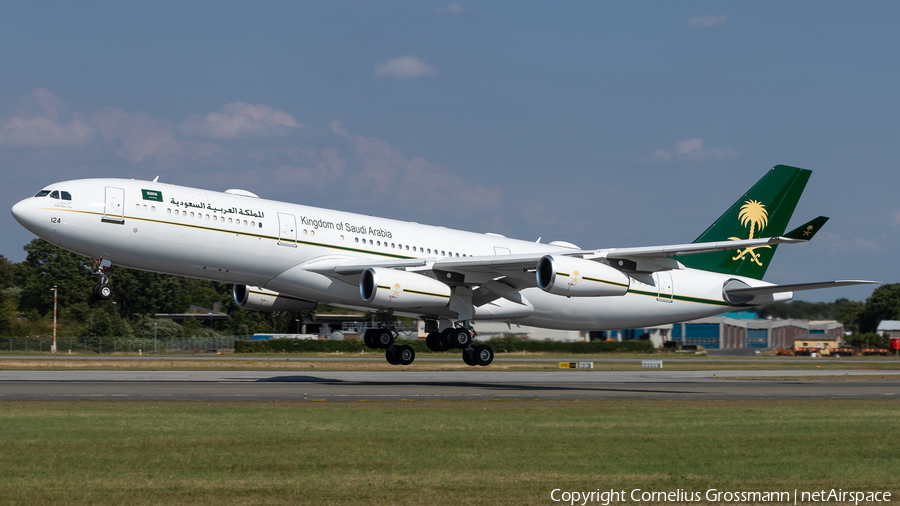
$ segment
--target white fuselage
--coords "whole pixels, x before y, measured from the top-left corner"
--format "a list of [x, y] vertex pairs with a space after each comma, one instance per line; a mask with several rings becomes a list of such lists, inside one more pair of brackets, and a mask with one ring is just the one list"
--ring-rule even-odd
[[[44, 196], [25, 199], [12, 208], [15, 218], [36, 235], [69, 251], [130, 268], [260, 287], [312, 301], [373, 311], [361, 297], [357, 282], [308, 270], [304, 266], [343, 259], [425, 259], [427, 265], [443, 257], [484, 257], [523, 254], [549, 254], [570, 251], [563, 247], [344, 212], [154, 182], [117, 179], [83, 179], [52, 184], [46, 189], [68, 192], [71, 201]], [[568, 297], [547, 293], [533, 286], [514, 287], [531, 307], [501, 299], [475, 309], [475, 320], [509, 321], [548, 328], [582, 330], [637, 328], [729, 312], [721, 289], [728, 279], [738, 279], [753, 287], [767, 284], [758, 280], [685, 268], [631, 276], [627, 295], [598, 297]], [[451, 320], [457, 315], [448, 308], [429, 312], [434, 316]]]

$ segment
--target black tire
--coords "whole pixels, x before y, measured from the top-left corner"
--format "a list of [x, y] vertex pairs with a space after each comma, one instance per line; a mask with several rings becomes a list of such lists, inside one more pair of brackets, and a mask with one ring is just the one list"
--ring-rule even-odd
[[109, 300], [113, 295], [113, 290], [111, 286], [107, 284], [100, 284], [95, 287], [95, 294], [98, 299], [103, 300]]
[[494, 357], [494, 353], [491, 347], [487, 345], [481, 345], [474, 348], [474, 359], [479, 366], [486, 366], [492, 363]]
[[392, 332], [386, 329], [380, 329], [373, 331], [372, 338], [371, 339], [376, 348], [387, 349], [394, 344], [394, 340]]
[[449, 335], [449, 342], [453, 348], [464, 349], [470, 345], [472, 341], [472, 336], [467, 329], [461, 328], [453, 328]]
[[470, 349], [463, 349], [462, 352], [462, 357], [465, 364], [471, 366], [476, 366], [478, 365], [474, 358], [474, 350]]
[[404, 345], [396, 348], [394, 355], [396, 362], [400, 365], [406, 366], [411, 364], [415, 358], [415, 351], [410, 345]]
[[452, 335], [455, 329], [451, 327], [444, 330], [440, 332], [440, 337], [438, 342], [443, 351], [447, 351], [454, 348], [453, 347]]
[[371, 349], [378, 349], [379, 347], [374, 341], [373, 337], [376, 330], [374, 329], [367, 329], [364, 334], [364, 342], [367, 347]]
[[398, 363], [395, 352], [396, 352], [396, 348], [390, 347], [385, 350], [385, 357], [387, 361], [391, 365], [398, 365]]
[[440, 332], [432, 332], [427, 335], [426, 340], [426, 345], [429, 350], [433, 352], [437, 352], [444, 351], [440, 345]]

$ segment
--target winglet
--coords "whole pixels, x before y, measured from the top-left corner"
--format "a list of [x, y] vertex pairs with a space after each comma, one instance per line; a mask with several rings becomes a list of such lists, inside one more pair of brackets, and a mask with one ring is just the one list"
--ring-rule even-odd
[[829, 219], [828, 217], [820, 216], [785, 234], [784, 237], [794, 239], [798, 239], [806, 241], [811, 240], [812, 238]]

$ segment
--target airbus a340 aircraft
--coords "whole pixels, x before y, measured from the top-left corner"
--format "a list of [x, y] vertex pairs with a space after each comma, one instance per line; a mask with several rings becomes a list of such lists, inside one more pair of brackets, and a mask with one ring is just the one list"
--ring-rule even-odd
[[410, 365], [416, 356], [410, 345], [396, 346], [391, 315], [398, 314], [420, 317], [426, 322], [428, 348], [437, 351], [460, 347], [465, 364], [487, 366], [494, 358], [490, 346], [473, 344], [473, 322], [480, 320], [510, 322], [555, 329], [600, 330], [643, 327], [720, 314], [734, 308], [790, 300], [794, 291], [866, 283], [870, 281], [835, 281], [777, 286], [761, 280], [779, 244], [808, 242], [828, 218], [818, 217], [785, 234], [786, 227], [812, 171], [776, 165], [691, 244], [585, 250], [566, 242], [533, 242], [267, 200], [245, 190], [211, 191], [147, 181], [112, 179], [86, 179], [55, 183], [12, 207], [12, 214], [27, 230], [56, 245], [91, 259], [101, 281], [93, 291], [102, 300], [112, 296], [108, 273], [111, 264], [149, 271], [234, 283], [234, 299], [241, 307], [264, 311], [313, 309], [319, 302], [381, 313], [385, 327], [364, 334], [368, 347], [384, 349], [388, 363]]

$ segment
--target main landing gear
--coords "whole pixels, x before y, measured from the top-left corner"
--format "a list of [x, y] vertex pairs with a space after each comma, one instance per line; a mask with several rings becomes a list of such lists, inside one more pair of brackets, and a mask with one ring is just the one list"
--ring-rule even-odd
[[429, 333], [426, 339], [426, 346], [432, 351], [438, 352], [453, 349], [462, 349], [462, 354], [463, 360], [467, 365], [474, 366], [487, 366], [493, 361], [494, 353], [491, 347], [487, 345], [483, 345], [473, 346], [474, 337], [470, 329], [464, 327], [451, 327], [447, 328], [442, 331], [434, 331]]
[[113, 289], [109, 284], [109, 269], [111, 266], [111, 261], [98, 258], [93, 260], [92, 273], [100, 276], [100, 283], [94, 286], [93, 291], [94, 297], [101, 300], [107, 300], [111, 298], [113, 294]]
[[382, 313], [385, 321], [383, 328], [366, 330], [363, 336], [364, 342], [366, 346], [372, 349], [384, 349], [387, 362], [393, 365], [409, 365], [415, 360], [415, 351], [411, 346], [407, 345], [396, 346], [395, 343], [398, 333], [394, 330], [392, 322], [392, 311]]
[[[453, 349], [461, 349], [463, 361], [469, 366], [486, 366], [492, 363], [494, 356], [493, 349], [487, 345], [474, 346], [474, 338], [472, 330], [467, 321], [460, 324], [463, 326], [446, 328], [442, 331], [431, 331], [426, 338], [426, 346], [432, 351], [447, 351]], [[409, 345], [397, 346], [395, 343], [398, 335], [392, 324], [392, 310], [380, 313], [384, 320], [383, 328], [365, 330], [363, 339], [366, 346], [372, 349], [384, 349], [387, 362], [393, 365], [409, 365], [415, 360], [415, 350]], [[431, 320], [426, 320], [426, 327], [437, 328], [437, 323]]]

